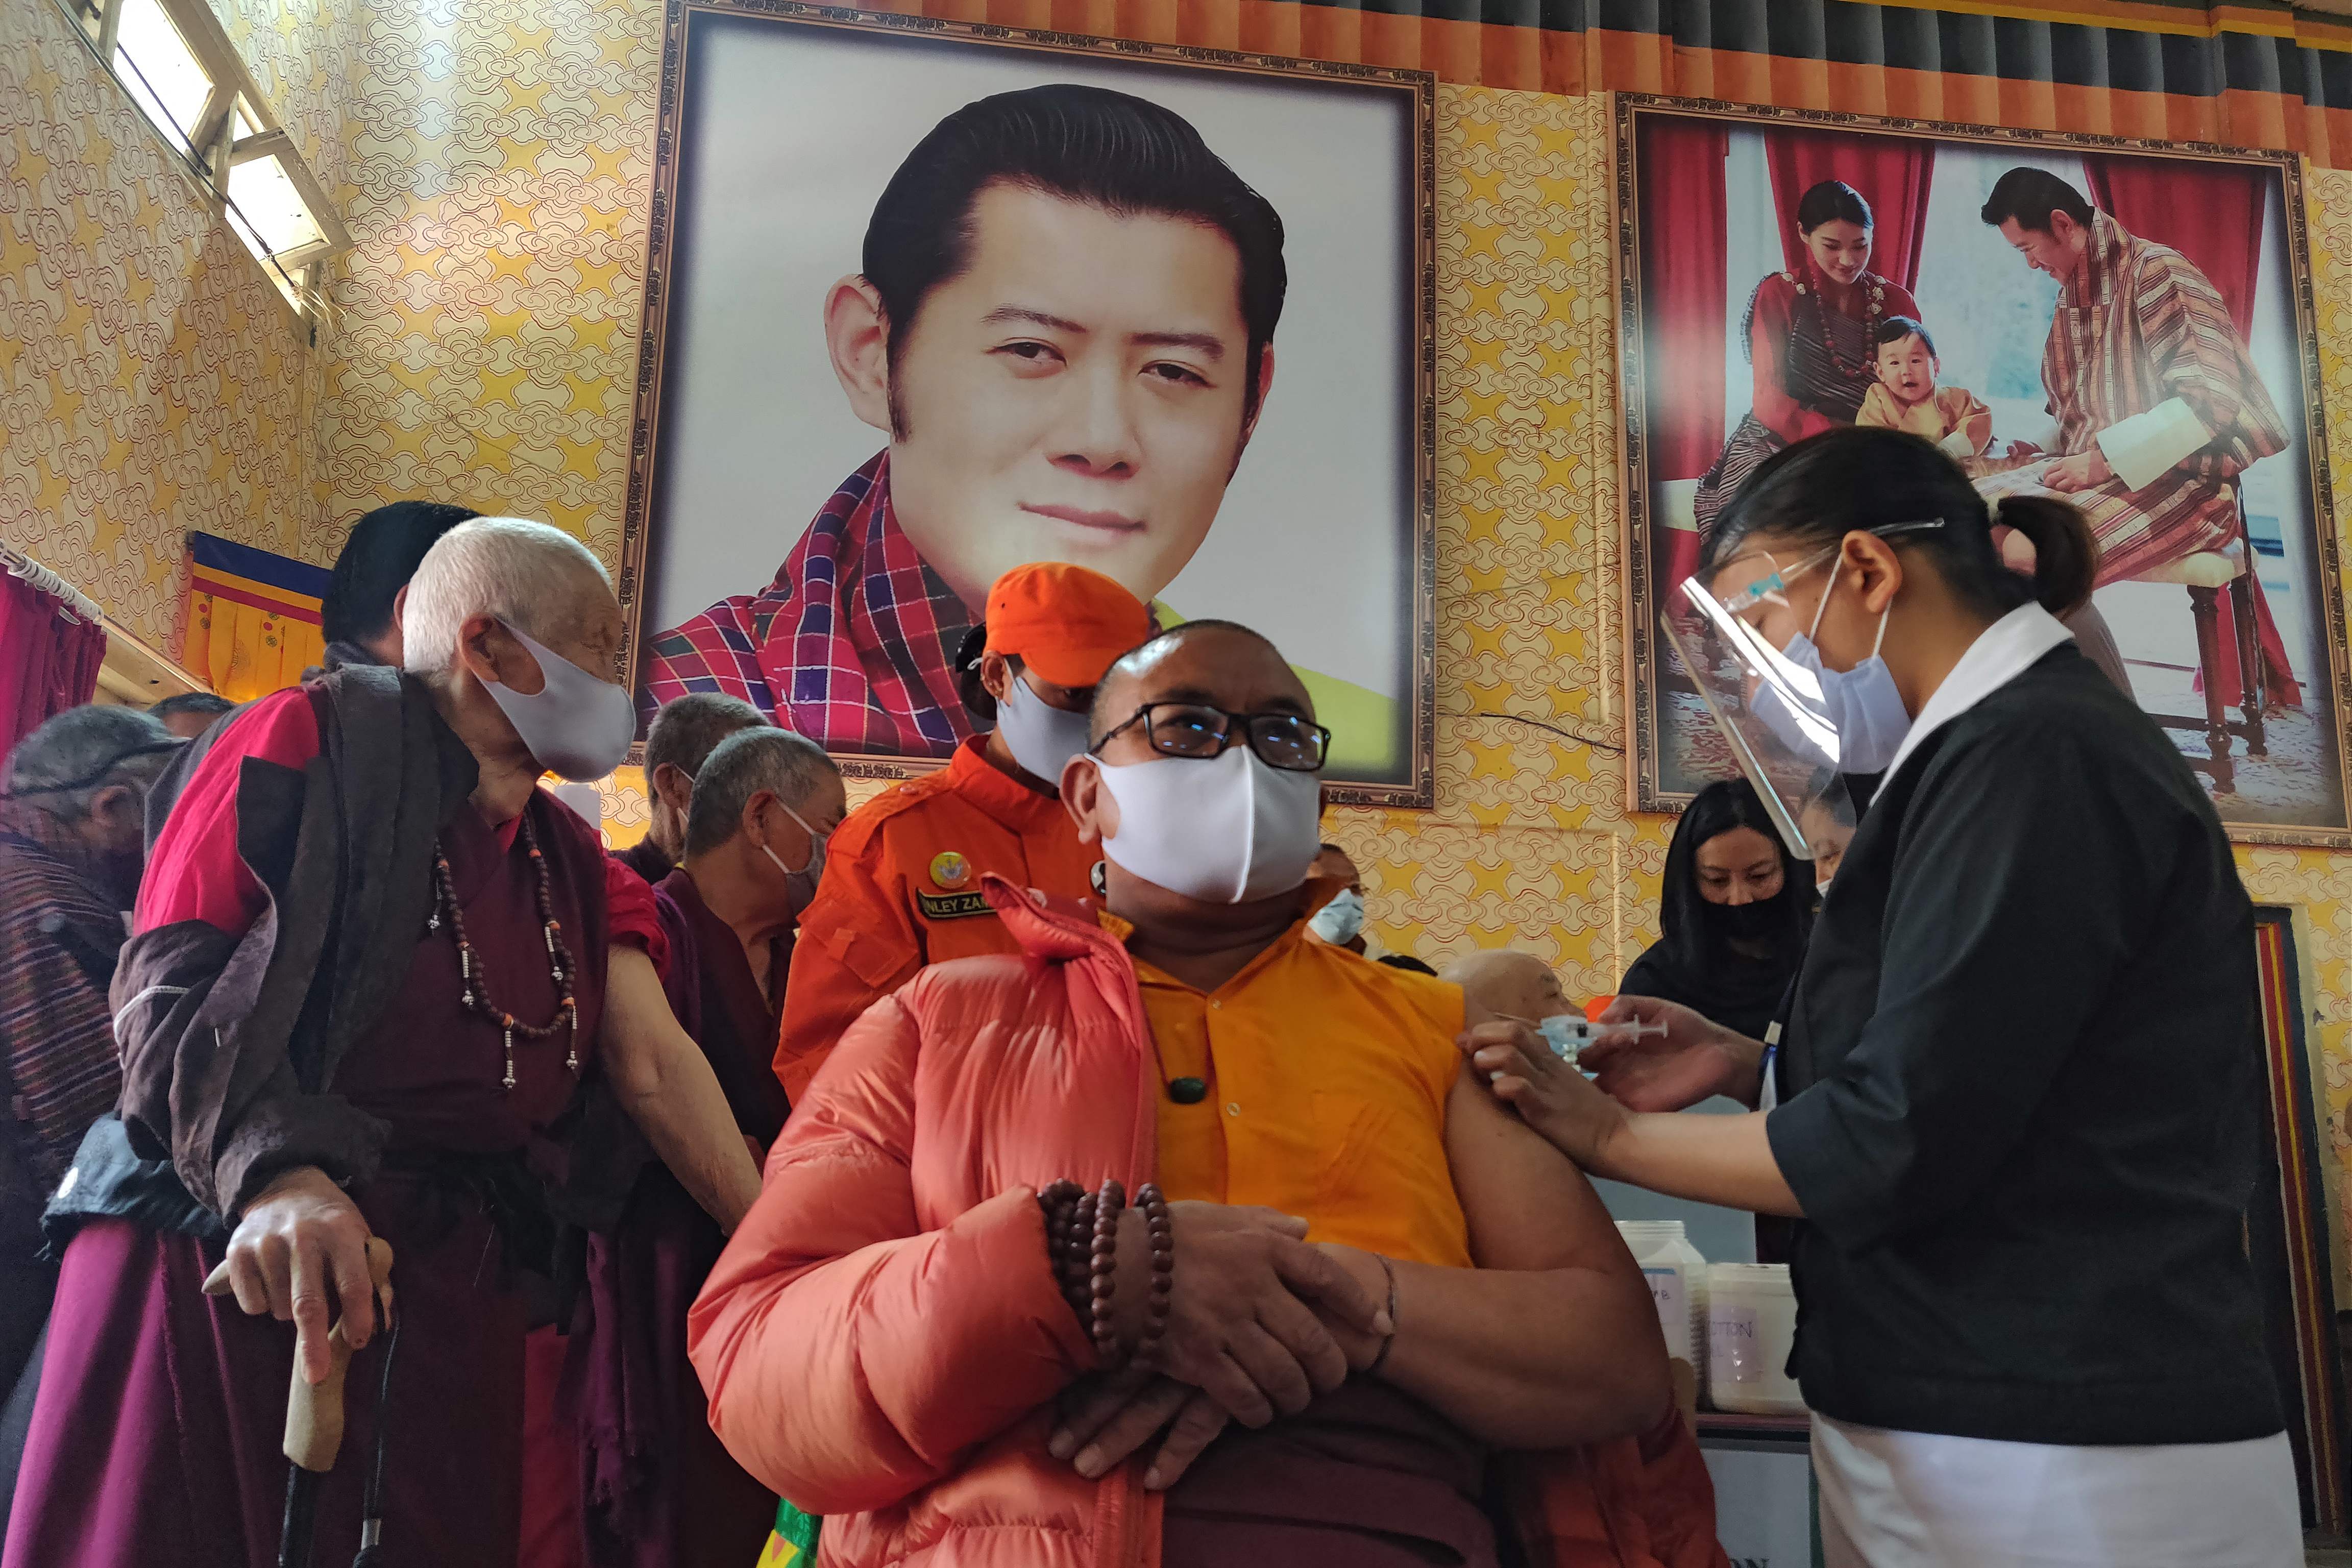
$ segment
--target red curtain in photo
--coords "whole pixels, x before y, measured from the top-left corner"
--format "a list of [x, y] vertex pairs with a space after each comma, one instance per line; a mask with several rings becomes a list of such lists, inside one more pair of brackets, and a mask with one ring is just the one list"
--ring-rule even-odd
[[2130, 233], [2176, 249], [2203, 271], [2222, 297], [2242, 339], [2249, 338], [2265, 221], [2270, 169], [2227, 163], [2201, 163], [2187, 159], [2154, 160], [2109, 154], [2084, 155], [2091, 201]]
[[[2089, 153], [2084, 158], [2092, 202], [2130, 233], [2177, 250], [2207, 276], [2221, 295], [2242, 342], [2249, 342], [2267, 208], [2269, 170], [2257, 166]], [[2258, 572], [2251, 584], [2260, 645], [2272, 701], [2285, 706], [2301, 707], [2301, 695]], [[2241, 700], [2235, 660], [2224, 658], [2221, 676], [2222, 700], [2234, 705]], [[2235, 647], [2234, 618], [2228, 596], [2221, 600], [2219, 628], [2222, 648]]]
[[1765, 145], [1786, 265], [1798, 272], [1803, 261], [1802, 246], [1796, 231], [1796, 213], [1804, 193], [1822, 181], [1840, 180], [1856, 189], [1869, 205], [1874, 216], [1871, 270], [1909, 290], [1916, 290], [1932, 181], [1934, 143], [1924, 140], [1853, 132], [1773, 130], [1765, 132]]
[[1654, 481], [1698, 479], [1712, 466], [1725, 443], [1727, 237], [1725, 178], [1729, 132], [1720, 121], [1644, 115], [1640, 121], [1638, 155], [1645, 402], [1649, 478]]
[[0, 742], [9, 749], [51, 715], [91, 701], [107, 644], [103, 626], [64, 614], [62, 600], [0, 569], [0, 724], [6, 727]]

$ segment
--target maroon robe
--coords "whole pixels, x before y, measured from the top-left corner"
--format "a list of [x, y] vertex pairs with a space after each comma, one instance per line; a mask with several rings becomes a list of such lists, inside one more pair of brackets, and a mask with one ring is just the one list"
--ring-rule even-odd
[[[513, 1568], [518, 1552], [523, 1344], [539, 1277], [510, 1266], [482, 1204], [425, 1171], [448, 1156], [513, 1156], [553, 1178], [561, 1155], [549, 1132], [578, 1088], [566, 1038], [514, 1042], [515, 1088], [505, 1089], [502, 1032], [461, 1005], [457, 949], [446, 921], [416, 945], [404, 986], [341, 1067], [331, 1089], [393, 1127], [382, 1172], [353, 1194], [373, 1231], [391, 1243], [402, 1341], [392, 1384], [383, 1560], [388, 1568]], [[116, 1219], [87, 1224], [66, 1251], [43, 1381], [4, 1556], [5, 1568], [270, 1568], [277, 1559], [288, 1470], [279, 1448], [295, 1342], [291, 1327], [200, 1292], [223, 1248]], [[523, 845], [465, 808], [454, 815], [441, 839], [467, 933], [499, 1005], [533, 1022], [552, 1016], [557, 997], [541, 934], [536, 877]], [[607, 925], [602, 848], [566, 807], [538, 793], [528, 808], [550, 868], [553, 909], [578, 964], [579, 1061], [588, 1070], [602, 1009]], [[381, 1336], [352, 1363], [343, 1447], [320, 1493], [315, 1562], [348, 1562], [357, 1547], [362, 1477], [374, 1454]]]
[[[648, 1151], [618, 1226], [589, 1239], [585, 1321], [574, 1331], [566, 1402], [577, 1405], [582, 1436], [585, 1544], [590, 1568], [751, 1568], [775, 1519], [777, 1497], [737, 1465], [709, 1428], [706, 1394], [686, 1354], [687, 1311], [725, 1245], [719, 1227]], [[658, 883], [655, 898], [669, 955], [663, 980], [673, 1011], [709, 1059], [740, 1130], [766, 1148], [780, 1133], [789, 1105], [769, 1065], [779, 1024], [733, 931], [709, 910], [682, 868]], [[792, 942], [782, 937], [773, 944], [769, 991], [782, 998]]]

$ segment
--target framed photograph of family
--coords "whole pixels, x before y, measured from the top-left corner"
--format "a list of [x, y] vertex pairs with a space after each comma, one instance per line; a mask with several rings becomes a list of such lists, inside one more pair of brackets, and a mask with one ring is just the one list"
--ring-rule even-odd
[[[2166, 728], [2241, 842], [2352, 844], [2347, 766], [2347, 665], [2299, 166], [2294, 154], [1765, 109], [1628, 94], [1616, 103], [1620, 353], [1635, 808], [1667, 811], [1736, 767], [1664, 629], [1715, 521], [1747, 477], [1786, 445], [1843, 424], [1880, 424], [1941, 444], [1988, 498], [2057, 492], [2084, 510], [2102, 550], [2094, 600], [2070, 622], [2080, 646]], [[2003, 553], [2030, 572], [2031, 546], [2012, 536]]]
[[895, 777], [937, 765], [976, 729], [958, 679], [992, 582], [1009, 567], [1043, 559], [1096, 567], [1152, 605], [1161, 623], [1220, 617], [1268, 635], [1297, 669], [1332, 735], [1331, 797], [1373, 805], [1431, 805], [1434, 753], [1433, 79], [1426, 72], [1309, 62], [767, 0], [667, 0], [646, 306], [625, 521], [623, 595], [641, 714], [688, 690], [733, 693], [824, 744], [855, 775]]

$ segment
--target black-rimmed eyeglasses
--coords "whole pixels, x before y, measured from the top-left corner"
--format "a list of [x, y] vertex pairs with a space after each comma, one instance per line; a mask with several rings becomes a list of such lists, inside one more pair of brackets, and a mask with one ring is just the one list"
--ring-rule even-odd
[[1141, 722], [1150, 747], [1163, 755], [1195, 760], [1213, 759], [1244, 738], [1252, 752], [1270, 767], [1282, 771], [1316, 772], [1323, 766], [1330, 738], [1330, 730], [1298, 715], [1281, 712], [1234, 713], [1195, 702], [1166, 701], [1143, 704], [1129, 719], [1109, 731], [1089, 751], [1096, 756], [1111, 740]]

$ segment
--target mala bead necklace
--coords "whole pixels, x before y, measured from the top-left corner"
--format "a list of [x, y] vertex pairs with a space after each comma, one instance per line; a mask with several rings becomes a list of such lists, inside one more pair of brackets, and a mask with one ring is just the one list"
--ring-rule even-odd
[[488, 994], [487, 970], [467, 936], [446, 857], [436, 842], [435, 853], [436, 903], [427, 931], [437, 931], [446, 917], [453, 931], [460, 959], [463, 1005], [501, 1029], [504, 1042], [504, 1089], [516, 1088], [514, 1041], [518, 1033], [530, 1041], [551, 1039], [562, 1032], [569, 1036], [566, 1067], [576, 1076], [580, 1067], [577, 1041], [576, 964], [563, 940], [561, 924], [553, 911], [551, 874], [527, 811], [520, 826], [536, 879], [536, 889], [551, 975], [560, 997], [552, 1019], [544, 1026], [527, 1024], [498, 1005]]
[[[1839, 348], [1832, 324], [1825, 283], [1815, 265], [1808, 256], [1804, 279], [1783, 272], [1800, 296], [1811, 295], [1825, 349], [1834, 372], [1849, 381], [1868, 379], [1870, 366], [1848, 362]], [[1866, 272], [1857, 281], [1864, 289], [1865, 311], [1863, 319], [1864, 353], [1865, 361], [1875, 352], [1873, 345], [1876, 328], [1884, 309], [1884, 281], [1874, 274]], [[1792, 363], [1797, 344], [1797, 324], [1793, 311], [1790, 330]]]

